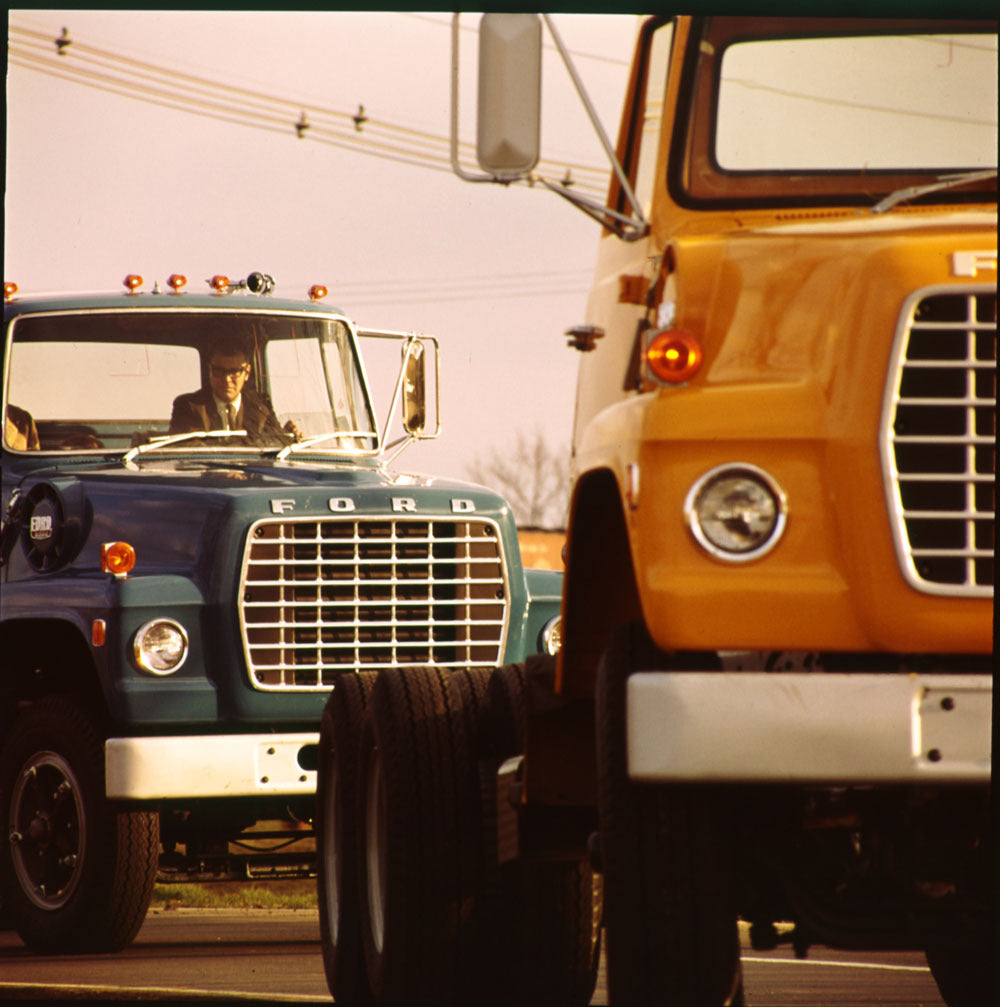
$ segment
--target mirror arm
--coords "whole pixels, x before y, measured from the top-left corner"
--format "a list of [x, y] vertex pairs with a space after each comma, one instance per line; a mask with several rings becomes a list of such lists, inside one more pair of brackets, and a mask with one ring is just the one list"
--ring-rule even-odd
[[413, 435], [407, 435], [386, 445], [383, 450], [384, 453], [400, 445], [392, 454], [382, 458], [380, 464], [385, 467], [390, 467], [397, 458], [411, 445], [417, 440]]
[[574, 64], [549, 14], [542, 14], [543, 19], [548, 27], [557, 48], [595, 130], [602, 144], [614, 172], [631, 206], [638, 226], [644, 234], [648, 232], [648, 224], [639, 202], [635, 195], [582, 82], [577, 72]]
[[459, 12], [452, 15], [451, 34], [452, 38], [450, 158], [453, 171], [461, 180], [509, 185], [516, 181], [532, 183], [539, 182], [568, 201], [624, 240], [631, 241], [640, 239], [649, 233], [649, 224], [633, 191], [565, 46], [549, 15], [542, 15], [592, 124], [603, 146], [613, 170], [632, 209], [634, 216], [623, 215], [602, 204], [567, 190], [534, 173], [518, 179], [497, 177], [487, 173], [476, 173], [468, 171], [461, 166], [458, 149], [459, 115]]
[[[404, 346], [403, 357], [390, 404], [382, 432], [381, 438], [384, 443], [387, 437], [401, 398], [403, 384], [406, 376], [406, 365], [409, 359], [412, 345], [417, 341], [415, 335], [410, 334]], [[385, 444], [384, 451], [400, 442], [396, 441], [391, 444]]]
[[649, 223], [644, 219], [638, 219], [619, 213], [603, 204], [571, 191], [560, 183], [556, 183], [536, 174], [532, 179], [566, 200], [623, 240], [629, 242], [641, 239], [649, 233]]

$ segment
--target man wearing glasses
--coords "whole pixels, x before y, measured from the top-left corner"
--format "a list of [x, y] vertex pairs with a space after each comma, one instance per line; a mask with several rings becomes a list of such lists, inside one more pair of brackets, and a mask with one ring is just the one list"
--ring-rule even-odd
[[240, 342], [235, 340], [216, 344], [211, 353], [209, 364], [209, 386], [198, 391], [180, 395], [173, 401], [170, 434], [214, 430], [245, 430], [252, 441], [262, 439], [287, 443], [289, 435], [299, 438], [299, 431], [291, 419], [282, 428], [268, 400], [246, 384], [252, 369], [246, 350]]

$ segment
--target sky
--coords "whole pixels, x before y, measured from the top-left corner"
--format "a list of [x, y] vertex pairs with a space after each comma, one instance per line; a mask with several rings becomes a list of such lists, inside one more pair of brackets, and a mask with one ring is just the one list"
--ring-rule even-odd
[[[363, 326], [426, 332], [441, 340], [442, 436], [409, 449], [399, 463], [408, 470], [468, 479], [470, 466], [514, 448], [518, 435], [542, 435], [554, 451], [569, 452], [577, 361], [562, 333], [583, 320], [599, 235], [598, 225], [555, 195], [537, 188], [467, 183], [451, 173], [446, 152], [450, 113], [451, 15], [444, 13], [10, 10], [8, 34], [4, 275], [22, 290], [118, 290], [126, 273], [143, 274], [148, 286], [180, 271], [197, 290], [216, 272], [240, 278], [257, 269], [275, 277], [278, 294], [301, 298], [314, 282], [330, 288], [328, 300]], [[633, 15], [562, 15], [554, 18], [609, 135], [614, 138], [639, 19]], [[542, 157], [607, 172], [607, 159], [547, 35], [543, 75]], [[476, 15], [461, 18], [461, 140], [474, 143]], [[71, 44], [56, 52], [64, 27]]]

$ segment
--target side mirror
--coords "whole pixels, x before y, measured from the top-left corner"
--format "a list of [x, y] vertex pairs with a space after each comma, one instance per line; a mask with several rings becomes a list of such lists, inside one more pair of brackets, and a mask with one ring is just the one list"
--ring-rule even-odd
[[404, 373], [402, 393], [403, 425], [408, 434], [417, 435], [423, 432], [426, 424], [426, 374], [423, 344], [415, 340], [404, 347]]
[[542, 23], [537, 14], [492, 13], [482, 16], [479, 33], [479, 70], [477, 156], [481, 168], [499, 180], [518, 178], [536, 166], [540, 150]]

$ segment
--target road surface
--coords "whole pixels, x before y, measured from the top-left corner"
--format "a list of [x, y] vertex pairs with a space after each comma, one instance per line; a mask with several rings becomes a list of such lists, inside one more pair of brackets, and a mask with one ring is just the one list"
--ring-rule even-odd
[[[117, 955], [44, 956], [31, 954], [14, 933], [0, 931], [0, 999], [123, 999], [274, 1000], [280, 1002], [332, 1002], [326, 987], [319, 945], [318, 913], [313, 910], [244, 910], [163, 909], [151, 911], [134, 944]], [[865, 1007], [884, 1004], [904, 1007], [943, 1007], [921, 953], [908, 952], [860, 954], [813, 947], [807, 960], [797, 961], [788, 947], [765, 953], [754, 952], [744, 943], [744, 966], [747, 1001], [753, 1007]], [[606, 1004], [603, 964], [593, 1004]]]

